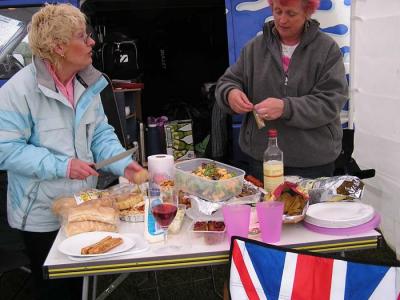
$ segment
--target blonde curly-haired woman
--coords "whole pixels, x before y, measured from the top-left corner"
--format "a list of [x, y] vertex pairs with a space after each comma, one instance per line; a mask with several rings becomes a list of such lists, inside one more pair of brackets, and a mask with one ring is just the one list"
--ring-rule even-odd
[[[113, 129], [107, 122], [103, 109], [99, 93], [106, 87], [107, 82], [100, 72], [92, 66], [92, 49], [95, 43], [86, 30], [86, 18], [78, 8], [67, 4], [47, 5], [34, 14], [29, 29], [29, 41], [33, 54], [33, 62], [21, 70], [0, 89], [0, 169], [7, 170], [9, 182], [7, 200], [8, 221], [11, 227], [21, 230], [31, 262], [37, 290], [37, 299], [64, 298], [69, 294], [58, 291], [54, 297], [52, 286], [60, 281], [43, 281], [41, 268], [60, 226], [59, 221], [51, 210], [52, 201], [61, 195], [70, 195], [82, 190], [96, 186], [98, 173], [91, 167], [94, 163], [110, 157], [124, 151]], [[144, 171], [142, 167], [130, 158], [126, 158], [104, 168], [104, 170], [127, 178], [133, 181], [136, 173]]]

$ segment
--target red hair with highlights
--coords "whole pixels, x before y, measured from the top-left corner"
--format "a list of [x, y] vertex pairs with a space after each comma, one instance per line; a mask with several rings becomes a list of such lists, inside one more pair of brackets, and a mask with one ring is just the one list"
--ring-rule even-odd
[[[320, 0], [276, 0], [280, 2], [280, 4], [285, 5], [290, 2], [293, 1], [302, 1], [305, 12], [307, 12], [311, 15], [312, 14], [316, 11], [320, 4]], [[272, 6], [273, 4], [273, 0], [268, 0], [269, 5]]]

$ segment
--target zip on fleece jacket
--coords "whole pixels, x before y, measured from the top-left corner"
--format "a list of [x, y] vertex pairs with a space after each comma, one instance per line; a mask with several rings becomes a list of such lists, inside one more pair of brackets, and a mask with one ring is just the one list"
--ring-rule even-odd
[[[100, 80], [90, 87], [86, 89], [80, 98], [77, 104], [76, 111], [77, 113], [71, 109], [75, 118], [75, 123], [73, 127], [74, 136], [77, 125], [78, 127], [82, 117], [86, 111], [90, 103], [95, 95], [100, 93], [108, 83], [102, 77]], [[39, 184], [33, 186], [31, 191], [27, 194], [28, 196], [28, 205], [22, 220], [21, 229], [24, 230], [26, 225], [26, 221], [34, 203], [37, 198], [38, 191], [39, 187]], [[75, 151], [75, 155], [77, 156], [76, 146], [74, 147]], [[91, 186], [94, 187], [96, 186]]]
[[[45, 232], [57, 230], [60, 226], [58, 218], [51, 211], [52, 201], [61, 196], [69, 196], [84, 189], [96, 187], [97, 178], [92, 176], [84, 180], [72, 180], [66, 177], [68, 161], [73, 157], [88, 162], [98, 162], [124, 151], [112, 127], [107, 123], [99, 93], [108, 84], [102, 74], [90, 66], [77, 75], [78, 80], [74, 80], [74, 98], [78, 100], [76, 106], [76, 112], [70, 107], [66, 98], [57, 92], [54, 83], [40, 60], [34, 58], [34, 63], [26, 67], [13, 76], [7, 83], [0, 88], [0, 169], [8, 171], [7, 211], [10, 227], [35, 232]], [[117, 175], [123, 175], [124, 168], [131, 162], [132, 158], [127, 158], [103, 168], [107, 171]]]
[[230, 66], [217, 82], [215, 94], [217, 103], [224, 112], [234, 114], [227, 101], [227, 95], [233, 89], [238, 89], [244, 92], [252, 103], [256, 104], [270, 97], [282, 99], [284, 103], [284, 110], [282, 116], [278, 119], [266, 122], [266, 127], [259, 129], [252, 113], [247, 113], [243, 115], [239, 139], [239, 144], [243, 152], [255, 159], [261, 161], [267, 145], [266, 133], [269, 128], [276, 128], [279, 133], [279, 146], [284, 153], [284, 165], [290, 167], [309, 167], [322, 165], [333, 162], [341, 151], [342, 130], [340, 120], [340, 111], [348, 98], [348, 88], [342, 56], [339, 47], [333, 39], [319, 30], [319, 23], [314, 20], [308, 20], [299, 44], [294, 51], [287, 73], [284, 72], [281, 57], [281, 43], [277, 34], [273, 21], [266, 23], [263, 33], [250, 41], [243, 49], [236, 63]]

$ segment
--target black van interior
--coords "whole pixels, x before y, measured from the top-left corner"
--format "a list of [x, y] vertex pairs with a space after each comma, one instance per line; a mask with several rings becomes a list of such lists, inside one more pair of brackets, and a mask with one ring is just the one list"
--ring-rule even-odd
[[[213, 85], [229, 66], [225, 0], [86, 0], [81, 6], [81, 10], [85, 13], [96, 41], [94, 52], [94, 65], [114, 81], [118, 80], [144, 83], [144, 87], [141, 97], [141, 120], [146, 127], [148, 117], [167, 116], [169, 120], [192, 120], [194, 145], [201, 143], [211, 135], [212, 109], [214, 101]], [[207, 153], [211, 152], [211, 143], [207, 143]], [[141, 140], [138, 132], [136, 140]], [[209, 153], [204, 156], [211, 157]]]
[[[201, 109], [206, 106], [202, 92], [202, 86], [207, 83], [216, 81], [222, 74], [228, 66], [228, 51], [224, 0], [129, 0], [122, 1], [100, 0], [86, 0], [80, 9], [88, 16], [89, 22], [94, 31], [97, 44], [95, 50], [95, 65], [106, 73], [112, 79], [130, 80], [143, 82], [145, 87], [142, 103], [143, 119], [148, 116], [170, 115], [171, 117], [182, 118], [186, 109], [180, 107], [186, 105], [189, 109]], [[113, 70], [107, 69], [108, 61], [115, 60], [107, 49], [107, 43], [116, 42], [133, 41], [133, 58], [135, 61], [126, 73], [113, 74]], [[130, 54], [128, 46], [124, 49]]]

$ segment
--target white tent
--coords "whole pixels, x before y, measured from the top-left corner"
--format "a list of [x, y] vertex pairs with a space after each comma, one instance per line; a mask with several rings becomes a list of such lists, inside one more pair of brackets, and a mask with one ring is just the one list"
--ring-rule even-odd
[[361, 168], [376, 168], [376, 177], [364, 181], [366, 185], [363, 199], [381, 213], [382, 219], [381, 229], [387, 242], [396, 252], [398, 260], [400, 257], [400, 145], [400, 120], [399, 116], [400, 90], [400, 40], [398, 31], [400, 27], [400, 0], [353, 0], [351, 11], [351, 92], [353, 118], [355, 129], [355, 146], [354, 157]]

